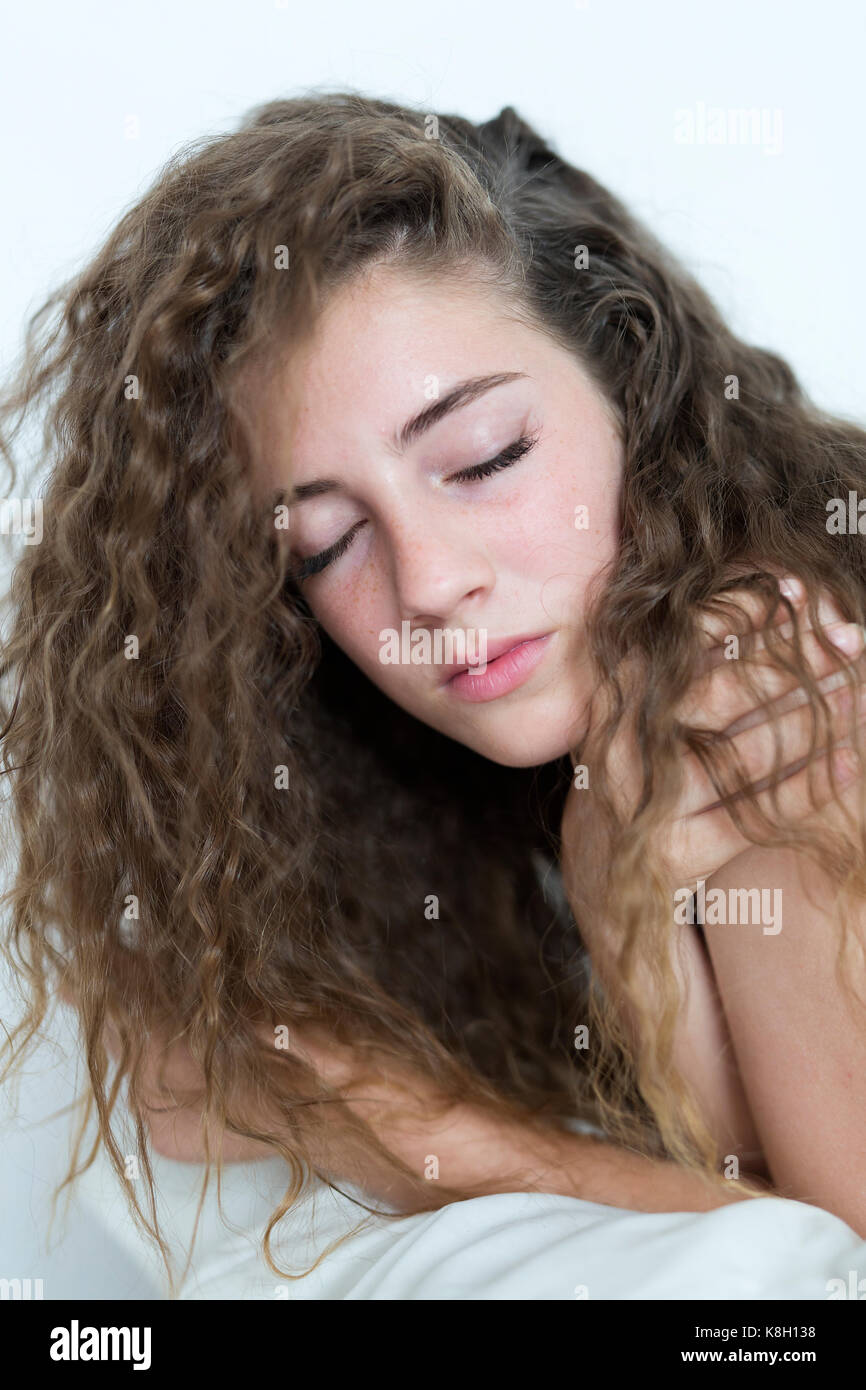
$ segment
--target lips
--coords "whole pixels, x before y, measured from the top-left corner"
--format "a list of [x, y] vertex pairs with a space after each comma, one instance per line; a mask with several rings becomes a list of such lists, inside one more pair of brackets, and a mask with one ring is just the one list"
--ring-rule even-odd
[[496, 644], [500, 649], [496, 659], [487, 662], [485, 670], [475, 667], [465, 667], [445, 683], [446, 698], [473, 704], [488, 703], [508, 695], [527, 683], [544, 660], [555, 637], [555, 633], [546, 633], [537, 637], [525, 639], [502, 650], [504, 643]]
[[[494, 662], [516, 648], [547, 634], [537, 632], [524, 635], [503, 638], [487, 643], [486, 652], [486, 663], [488, 667]], [[442, 667], [444, 673], [443, 684], [447, 684], [457, 676], [466, 671], [476, 669], [471, 665], [467, 663]]]

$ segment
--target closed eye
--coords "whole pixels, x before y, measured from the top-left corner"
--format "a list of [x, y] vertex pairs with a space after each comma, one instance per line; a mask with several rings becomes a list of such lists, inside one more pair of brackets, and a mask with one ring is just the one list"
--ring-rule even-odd
[[[494, 458], [451, 475], [444, 481], [449, 482], [469, 482], [482, 479], [511, 466], [531, 451], [537, 442], [539, 434], [523, 435], [505, 448]], [[292, 573], [295, 581], [303, 581], [322, 571], [345, 553], [357, 533], [367, 522], [363, 518], [347, 531], [344, 536], [331, 546], [315, 555], [299, 562]]]
[[330, 547], [307, 559], [302, 560], [295, 568], [293, 572], [293, 578], [297, 581], [302, 581], [323, 570], [347, 550], [356, 532], [366, 524], [366, 520], [361, 520], [354, 525], [344, 536]]
[[528, 453], [536, 444], [538, 437], [537, 433], [531, 436], [523, 435], [505, 448], [495, 458], [452, 475], [445, 481], [452, 482], [471, 481], [489, 476], [495, 472], [511, 466]]

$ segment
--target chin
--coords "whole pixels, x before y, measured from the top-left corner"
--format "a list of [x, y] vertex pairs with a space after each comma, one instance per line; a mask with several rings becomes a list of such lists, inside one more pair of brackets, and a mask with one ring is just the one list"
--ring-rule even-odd
[[537, 767], [571, 755], [574, 745], [562, 731], [552, 731], [537, 730], [528, 735], [525, 728], [515, 729], [511, 735], [506, 731], [493, 736], [480, 736], [460, 735], [457, 739], [480, 755], [504, 767], [517, 768]]

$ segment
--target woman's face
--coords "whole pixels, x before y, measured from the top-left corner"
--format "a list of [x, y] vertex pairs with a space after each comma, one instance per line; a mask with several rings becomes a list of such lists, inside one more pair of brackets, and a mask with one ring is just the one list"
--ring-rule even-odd
[[[435, 287], [380, 266], [333, 297], [308, 341], [293, 350], [269, 380], [256, 417], [267, 486], [294, 490], [287, 535], [294, 563], [302, 565], [301, 588], [316, 619], [339, 647], [395, 703], [430, 726], [498, 763], [515, 767], [539, 765], [563, 755], [580, 740], [591, 683], [582, 625], [587, 583], [614, 556], [623, 450], [612, 412], [572, 355], [518, 319], [486, 289], [448, 278]], [[502, 454], [501, 467], [481, 477], [477, 469]], [[453, 400], [452, 393], [468, 381], [480, 384]]]

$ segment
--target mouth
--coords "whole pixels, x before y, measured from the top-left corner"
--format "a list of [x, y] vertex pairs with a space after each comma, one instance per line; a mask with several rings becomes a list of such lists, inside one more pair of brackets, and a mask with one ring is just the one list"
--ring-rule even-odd
[[488, 646], [485, 670], [463, 664], [444, 683], [443, 687], [452, 697], [471, 702], [483, 702], [498, 698], [517, 688], [527, 680], [546, 654], [554, 632], [502, 639]]

